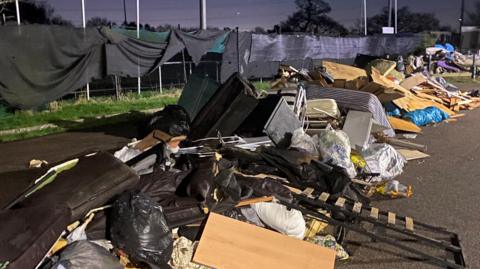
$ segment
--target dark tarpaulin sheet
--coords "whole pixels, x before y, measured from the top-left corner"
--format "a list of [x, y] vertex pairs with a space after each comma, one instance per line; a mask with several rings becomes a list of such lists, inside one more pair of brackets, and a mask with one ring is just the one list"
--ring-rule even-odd
[[48, 25], [28, 25], [24, 26], [0, 26], [0, 94], [10, 105], [21, 108], [33, 108], [57, 99], [84, 86], [93, 78], [102, 78], [105, 74], [104, 45], [107, 38], [96, 28], [83, 29]]
[[252, 42], [252, 34], [247, 32], [239, 32], [239, 42], [240, 64], [240, 70], [238, 70], [237, 37], [237, 33], [231, 32], [230, 36], [226, 42], [225, 48], [222, 59], [221, 72], [221, 83], [224, 83], [233, 73], [238, 72], [242, 75], [246, 76], [245, 75], [247, 72], [247, 66], [249, 62]]
[[302, 35], [264, 35], [252, 34], [252, 52], [250, 58], [250, 62], [257, 61], [263, 62], [272, 61], [299, 60], [308, 58], [313, 59], [353, 59], [358, 54], [376, 55], [393, 54], [405, 54], [411, 52], [421, 45], [422, 39], [421, 35], [398, 36], [390, 35], [381, 35], [365, 37], [333, 37]]
[[219, 44], [217, 39], [226, 39], [226, 31], [220, 31], [200, 30], [194, 33], [187, 33], [176, 30], [172, 30], [170, 35], [169, 42], [168, 46], [161, 61], [162, 64], [170, 59], [185, 48], [195, 64], [199, 63], [203, 55], [207, 53], [213, 48]]
[[223, 44], [220, 39], [226, 40], [226, 31], [200, 31], [194, 34], [184, 33], [176, 30], [172, 31], [168, 43], [162, 42], [150, 42], [133, 38], [119, 33], [109, 28], [88, 28], [84, 29], [61, 26], [43, 25], [25, 25], [23, 26], [8, 26], [0, 27], [0, 51], [0, 95], [12, 106], [24, 109], [35, 108], [64, 96], [84, 86], [94, 78], [100, 78], [110, 75], [129, 76], [133, 77], [140, 76], [153, 72], [159, 65], [166, 61], [185, 48], [196, 63], [210, 50]]
[[114, 32], [108, 29], [103, 28], [109, 39], [110, 44], [106, 44], [106, 60], [107, 74], [112, 75], [117, 75], [123, 77], [133, 77], [142, 76], [150, 73], [156, 69], [160, 62], [167, 46], [167, 42], [150, 42], [137, 39]]

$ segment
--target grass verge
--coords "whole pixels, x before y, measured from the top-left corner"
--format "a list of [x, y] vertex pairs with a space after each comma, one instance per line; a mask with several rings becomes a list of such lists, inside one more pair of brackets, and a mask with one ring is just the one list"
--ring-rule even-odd
[[[146, 116], [142, 113], [129, 113], [132, 111], [138, 111], [154, 109], [159, 109], [169, 104], [175, 104], [179, 98], [180, 91], [176, 90], [161, 94], [153, 92], [145, 92], [140, 95], [136, 94], [130, 94], [123, 96], [118, 101], [111, 97], [105, 97], [93, 98], [89, 100], [64, 101], [54, 102], [48, 105], [48, 109], [41, 111], [19, 111], [9, 114], [4, 113], [0, 121], [0, 130], [6, 130], [36, 126], [47, 124], [54, 124], [59, 127], [56, 127], [26, 132], [2, 135], [0, 139], [1, 142], [11, 141], [35, 137], [72, 130], [78, 130], [92, 128], [107, 125], [117, 124], [123, 122], [138, 120]], [[107, 115], [114, 115], [119, 114], [112, 117], [99, 117]]]

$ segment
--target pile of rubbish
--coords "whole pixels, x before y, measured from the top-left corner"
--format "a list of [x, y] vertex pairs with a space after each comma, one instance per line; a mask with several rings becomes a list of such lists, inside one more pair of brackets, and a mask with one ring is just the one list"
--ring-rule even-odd
[[[477, 72], [475, 70], [480, 64], [478, 62], [479, 58], [478, 54], [474, 55], [469, 52], [468, 54], [463, 54], [455, 50], [455, 47], [451, 44], [448, 43], [444, 44], [437, 44], [433, 47], [426, 48], [424, 57], [422, 57], [422, 60], [409, 58], [409, 62], [411, 66], [421, 67], [419, 63], [420, 61], [423, 68], [423, 63], [429, 62], [430, 66], [428, 67], [433, 73], [437, 74], [448, 73], [471, 72], [473, 67], [475, 66], [473, 72]], [[412, 66], [411, 63], [415, 63]]]
[[[400, 81], [389, 76], [393, 70], [390, 62], [376, 61], [366, 70], [330, 62], [312, 70], [297, 70], [288, 66], [282, 66], [279, 80], [273, 83], [271, 91], [261, 92], [238, 74], [234, 74], [222, 85], [203, 83], [215, 88], [202, 90], [209, 93], [208, 98], [196, 98], [196, 87], [186, 86], [178, 105], [167, 106], [142, 124], [141, 140], [135, 140], [114, 152], [89, 152], [55, 163], [36, 162], [38, 167], [1, 174], [2, 186], [0, 198], [0, 268], [301, 268], [333, 268], [336, 262], [349, 259], [351, 254], [344, 238], [350, 230], [391, 245], [441, 267], [464, 268], [465, 263], [457, 234], [369, 205], [374, 197], [407, 198], [413, 196], [413, 188], [401, 182], [400, 176], [408, 160], [427, 157], [424, 146], [402, 139], [395, 138], [396, 132], [419, 133], [420, 126], [454, 117], [456, 109], [469, 108], [469, 98], [425, 74], [419, 73]], [[427, 245], [446, 252], [451, 258], [436, 255], [406, 244]], [[381, 234], [365, 228], [364, 222], [384, 229]], [[438, 240], [437, 235], [450, 238]]]

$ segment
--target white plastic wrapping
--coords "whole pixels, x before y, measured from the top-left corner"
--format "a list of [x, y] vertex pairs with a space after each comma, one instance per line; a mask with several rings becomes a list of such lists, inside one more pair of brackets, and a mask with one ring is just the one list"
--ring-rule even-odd
[[381, 144], [377, 143], [369, 146], [366, 150], [362, 151], [362, 155], [365, 160], [367, 164], [367, 168], [370, 173], [380, 173], [380, 179], [387, 180], [392, 179], [399, 175], [403, 172], [403, 168], [406, 162], [406, 159], [394, 149], [391, 145], [387, 144]]
[[314, 136], [313, 138], [318, 141], [318, 146], [319, 152], [324, 162], [330, 162], [335, 165], [339, 166], [345, 169], [350, 178], [354, 178], [356, 175], [356, 171], [354, 166], [350, 159], [351, 148], [348, 136], [346, 133], [340, 130], [335, 130], [329, 125], [325, 130], [321, 130], [319, 134]]
[[304, 238], [306, 228], [306, 224], [302, 214], [300, 211], [294, 209], [288, 210], [286, 206], [279, 204], [271, 202], [262, 202], [260, 203], [256, 203], [251, 205], [263, 223], [277, 231], [283, 234], [300, 239]]

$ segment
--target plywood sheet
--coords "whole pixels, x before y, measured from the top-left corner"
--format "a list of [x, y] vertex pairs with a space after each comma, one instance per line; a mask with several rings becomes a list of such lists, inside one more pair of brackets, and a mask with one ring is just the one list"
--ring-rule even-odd
[[400, 83], [401, 84], [399, 85], [408, 90], [412, 89], [414, 87], [426, 82], [427, 81], [426, 77], [422, 74], [416, 74], [416, 75], [408, 77]]
[[405, 120], [393, 117], [388, 116], [388, 120], [391, 125], [393, 129], [398, 130], [409, 132], [417, 133], [421, 133], [422, 129], [413, 123]]
[[431, 156], [429, 155], [417, 150], [405, 149], [397, 149], [397, 150], [407, 161], [411, 160], [420, 159], [426, 158]]
[[430, 106], [434, 106], [445, 112], [450, 115], [450, 116], [455, 114], [455, 112], [449, 109], [445, 106], [434, 101], [424, 99], [411, 95], [413, 96], [407, 96], [402, 98], [396, 99], [392, 101], [396, 106], [409, 112], [420, 109], [422, 109], [426, 108]]
[[193, 258], [193, 262], [220, 269], [238, 269], [265, 268], [288, 269], [293, 268], [316, 269], [320, 268], [325, 269], [334, 268], [335, 258], [335, 251], [331, 249], [326, 248], [310, 243], [283, 235], [278, 233], [217, 214], [211, 213], [209, 216], [198, 246]]
[[353, 80], [354, 80], [360, 77], [366, 77], [367, 75], [366, 71], [364, 69], [360, 69], [352, 66], [341, 64], [336, 63], [327, 61], [323, 61], [322, 63], [323, 67], [325, 67], [327, 71], [335, 80], [339, 79], [348, 80], [346, 81]]

